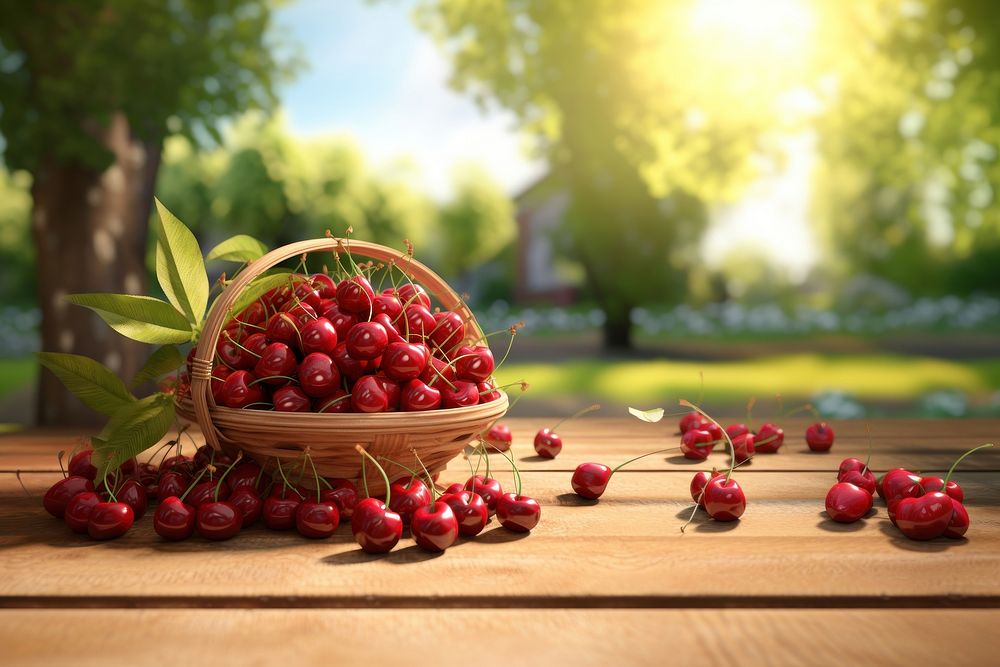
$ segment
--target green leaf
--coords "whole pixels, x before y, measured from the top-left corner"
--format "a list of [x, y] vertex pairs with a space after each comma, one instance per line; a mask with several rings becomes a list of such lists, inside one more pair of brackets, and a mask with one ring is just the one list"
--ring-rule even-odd
[[186, 318], [171, 305], [161, 300], [150, 297], [140, 296], [96, 293], [98, 294], [76, 294], [65, 297], [72, 303], [89, 308], [99, 314], [109, 326], [122, 335], [144, 343], [160, 344], [181, 343], [190, 341], [192, 336], [191, 326]]
[[204, 316], [209, 294], [209, 285], [204, 262], [197, 240], [187, 227], [179, 220], [157, 199], [155, 203], [160, 217], [154, 225], [157, 239], [156, 252], [156, 272], [159, 283], [169, 301], [184, 314], [192, 325], [198, 325]]
[[242, 312], [245, 308], [258, 299], [271, 289], [289, 284], [292, 279], [289, 270], [280, 269], [275, 272], [266, 273], [256, 278], [247, 285], [231, 306], [231, 311], [234, 315]]
[[265, 244], [249, 235], [236, 235], [220, 243], [211, 250], [206, 257], [206, 261], [218, 260], [242, 263], [258, 259], [266, 253], [268, 249]]
[[133, 388], [145, 382], [154, 380], [167, 373], [176, 370], [183, 362], [183, 358], [176, 345], [166, 345], [159, 348], [150, 356], [131, 382]]
[[134, 457], [156, 444], [168, 431], [174, 423], [175, 415], [174, 403], [171, 396], [161, 393], [157, 393], [140, 400], [129, 403], [114, 413], [99, 438], [92, 439], [97, 457], [98, 474], [96, 480], [103, 480], [109, 470], [116, 468], [125, 461]]
[[136, 400], [121, 381], [110, 369], [96, 361], [81, 355], [47, 352], [38, 353], [39, 362], [54, 373], [66, 387], [86, 405], [97, 412], [110, 416], [125, 405]]
[[629, 407], [628, 410], [630, 414], [643, 421], [651, 423], [657, 423], [664, 417], [664, 408], [656, 408], [643, 411], [635, 408]]

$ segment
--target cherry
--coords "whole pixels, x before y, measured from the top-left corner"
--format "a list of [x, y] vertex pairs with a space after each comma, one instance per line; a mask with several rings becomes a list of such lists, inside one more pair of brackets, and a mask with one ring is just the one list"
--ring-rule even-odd
[[885, 474], [882, 483], [883, 497], [887, 505], [891, 506], [903, 498], [912, 498], [920, 496], [922, 492], [920, 484], [921, 477], [905, 469], [896, 469]]
[[428, 551], [435, 552], [442, 552], [454, 544], [459, 534], [459, 526], [456, 516], [448, 503], [438, 500], [432, 504], [419, 507], [413, 514], [410, 523], [411, 532], [418, 546]]
[[691, 430], [701, 428], [706, 422], [702, 415], [696, 412], [691, 412], [684, 415], [679, 421], [679, 429], [682, 435]]
[[844, 482], [853, 484], [863, 489], [874, 497], [876, 490], [876, 479], [871, 470], [865, 469], [862, 471], [854, 470], [850, 470], [838, 476], [838, 482]]
[[334, 327], [339, 342], [344, 342], [349, 331], [358, 321], [354, 314], [341, 310], [335, 303], [325, 309], [322, 313], [322, 316], [328, 319]]
[[762, 425], [754, 439], [754, 453], [776, 453], [784, 442], [784, 432], [781, 428], [769, 422]]
[[358, 315], [363, 314], [367, 317], [373, 308], [375, 294], [367, 278], [361, 275], [355, 275], [339, 283], [336, 292], [337, 303], [342, 310]]
[[403, 304], [410, 304], [417, 303], [429, 310], [431, 307], [431, 301], [425, 289], [420, 285], [413, 283], [405, 283], [398, 288], [395, 293]]
[[429, 386], [438, 387], [454, 383], [456, 379], [454, 367], [446, 362], [435, 357], [430, 357], [426, 366], [419, 378]]
[[389, 508], [400, 516], [404, 524], [410, 524], [413, 513], [420, 507], [431, 505], [431, 493], [428, 487], [419, 479], [411, 478], [408, 483], [404, 484], [397, 482], [391, 485], [392, 498]]
[[233, 371], [228, 366], [216, 364], [213, 368], [211, 376], [211, 381], [210, 385], [213, 398], [217, 404], [221, 403], [221, 391], [225, 381]]
[[312, 408], [312, 400], [299, 387], [293, 386], [286, 386], [280, 388], [275, 391], [272, 397], [272, 401], [275, 411], [284, 412], [310, 412]]
[[[427, 366], [429, 355], [426, 346], [412, 343], [396, 342], [388, 345], [382, 358], [381, 367], [384, 374], [391, 379], [402, 382], [418, 378]], [[475, 398], [478, 404], [478, 391]]]
[[328, 396], [317, 398], [313, 401], [313, 411], [320, 413], [347, 413], [351, 412], [351, 408], [350, 395], [345, 391], [341, 389], [337, 389]]
[[732, 438], [733, 449], [733, 453], [737, 463], [742, 463], [751, 459], [755, 453], [755, 441], [756, 437], [751, 433], [745, 433]]
[[561, 451], [563, 444], [560, 436], [548, 428], [543, 428], [538, 431], [534, 437], [533, 446], [537, 454], [544, 458], [554, 459]]
[[399, 406], [401, 411], [415, 411], [434, 410], [440, 408], [442, 403], [441, 392], [437, 389], [430, 387], [418, 378], [408, 381], [402, 389]]
[[71, 475], [58, 481], [50, 487], [43, 497], [43, 508], [55, 518], [63, 518], [67, 507], [74, 497], [82, 493], [95, 491], [91, 479], [76, 475]]
[[464, 340], [466, 333], [465, 324], [458, 313], [450, 311], [434, 313], [435, 325], [429, 336], [430, 340], [442, 350], [450, 350], [458, 345]]
[[196, 511], [194, 507], [182, 501], [179, 497], [173, 495], [166, 498], [160, 502], [154, 514], [153, 524], [155, 532], [163, 538], [174, 541], [184, 540], [190, 537], [194, 531], [196, 516]]
[[410, 304], [404, 308], [403, 316], [404, 320], [403, 326], [397, 327], [406, 333], [406, 338], [411, 342], [418, 343], [423, 341], [429, 333], [433, 330], [436, 323], [433, 316], [428, 308], [421, 304]]
[[282, 342], [274, 342], [267, 346], [253, 369], [253, 373], [262, 382], [274, 386], [284, 385], [289, 382], [288, 378], [295, 376], [298, 364], [295, 354], [289, 346]]
[[880, 498], [885, 499], [885, 493], [884, 482], [890, 475], [901, 472], [904, 472], [908, 474], [912, 474], [909, 470], [902, 468], [893, 468], [882, 475], [877, 481], [876, 490]]
[[262, 514], [264, 502], [254, 487], [244, 486], [240, 486], [233, 491], [227, 500], [232, 505], [237, 509], [241, 516], [241, 526], [244, 528], [248, 527], [257, 521]]
[[318, 290], [319, 296], [323, 299], [333, 299], [336, 295], [336, 283], [330, 276], [324, 273], [315, 273], [310, 276], [310, 281], [313, 287]]
[[148, 498], [145, 487], [137, 480], [131, 479], [125, 481], [116, 493], [117, 500], [128, 505], [133, 510], [134, 519], [139, 520], [145, 513], [148, 506]]
[[67, 468], [69, 476], [76, 476], [85, 478], [91, 480], [95, 479], [98, 471], [92, 462], [92, 458], [94, 451], [91, 449], [84, 449], [74, 455], [69, 462]]
[[375, 371], [381, 361], [377, 359], [368, 361], [355, 359], [347, 352], [346, 343], [342, 342], [335, 348], [332, 358], [341, 374], [348, 378], [352, 383], [356, 382], [366, 374]]
[[810, 450], [819, 452], [828, 451], [832, 446], [834, 442], [834, 431], [826, 422], [817, 422], [808, 427], [805, 436], [807, 444]]
[[574, 491], [582, 497], [590, 499], [598, 499], [604, 492], [613, 472], [608, 466], [598, 463], [582, 463], [577, 466], [571, 479], [571, 485]]
[[305, 356], [299, 367], [299, 381], [301, 389], [306, 395], [317, 398], [328, 396], [340, 389], [341, 381], [341, 371], [330, 356], [321, 352], [314, 352]]
[[385, 315], [390, 322], [394, 321], [403, 313], [403, 306], [399, 299], [393, 294], [388, 294], [384, 293], [375, 296], [373, 303], [373, 315], [372, 319], [374, 322], [378, 315]]
[[188, 476], [182, 472], [172, 470], [162, 474], [158, 484], [158, 497], [165, 498], [182, 495], [191, 482]]
[[935, 476], [926, 476], [921, 478], [920, 485], [923, 488], [924, 492], [941, 491], [960, 503], [964, 503], [964, 492], [961, 486], [950, 479], [946, 484], [943, 478]]
[[735, 440], [736, 438], [745, 434], [750, 434], [751, 432], [748, 426], [743, 423], [731, 424], [725, 428], [725, 432], [731, 439]]
[[357, 496], [357, 490], [354, 484], [350, 480], [344, 479], [334, 479], [328, 481], [329, 488], [321, 490], [320, 497], [322, 502], [334, 504], [337, 508], [340, 515], [343, 519], [351, 518], [358, 501]]
[[485, 527], [489, 519], [490, 512], [483, 498], [477, 494], [463, 489], [461, 484], [456, 483], [448, 487], [447, 492], [439, 499], [448, 504], [457, 520], [459, 534], [464, 537], [472, 537], [479, 534]]
[[391, 412], [398, 411], [400, 407], [401, 394], [402, 390], [399, 384], [389, 379], [382, 375], [375, 375], [373, 376], [386, 394], [387, 398], [387, 411]]
[[515, 532], [528, 532], [537, 526], [540, 519], [540, 506], [534, 499], [527, 496], [508, 493], [499, 497], [496, 507], [496, 514], [501, 526]]
[[735, 480], [720, 475], [709, 480], [705, 487], [703, 499], [705, 509], [710, 517], [718, 521], [733, 521], [739, 519], [745, 511], [746, 505], [746, 499], [743, 490]]
[[268, 497], [263, 504], [262, 517], [264, 525], [271, 530], [290, 530], [295, 526], [296, 512], [303, 500], [296, 494], [292, 493], [285, 497]]
[[220, 337], [216, 345], [216, 353], [223, 363], [233, 369], [238, 369], [247, 370], [253, 367], [255, 359], [246, 352], [234, 335], [227, 330]]
[[503, 490], [499, 481], [488, 476], [474, 475], [464, 484], [464, 489], [475, 493], [481, 497], [486, 504], [491, 516], [495, 513], [498, 501], [503, 494]]
[[238, 489], [246, 487], [256, 491], [260, 481], [262, 472], [260, 466], [253, 462], [247, 461], [240, 464], [233, 469], [226, 480], [229, 486], [230, 491], [234, 493]]
[[460, 482], [456, 482], [449, 485], [446, 489], [444, 493], [446, 495], [450, 494], [459, 493], [465, 490], [465, 486]]
[[485, 381], [492, 375], [495, 365], [493, 354], [487, 346], [462, 346], [458, 350], [455, 360], [456, 375], [459, 379], [478, 383]]
[[354, 412], [369, 413], [386, 412], [389, 407], [389, 397], [383, 386], [375, 376], [367, 375], [357, 381], [352, 388], [351, 399], [351, 405]]
[[243, 516], [235, 506], [227, 501], [213, 501], [204, 503], [197, 508], [196, 526], [199, 535], [209, 540], [220, 541], [231, 539], [239, 533], [242, 527]]
[[248, 366], [247, 370], [255, 364], [255, 360], [259, 359], [266, 349], [270, 341], [269, 341], [264, 333], [256, 332], [246, 337], [242, 344], [248, 356], [247, 361]]
[[187, 493], [186, 501], [193, 506], [197, 508], [207, 502], [217, 499], [226, 500], [229, 495], [229, 489], [228, 485], [224, 480], [219, 483], [209, 480], [196, 483]]
[[453, 387], [446, 386], [441, 388], [442, 400], [442, 404], [444, 408], [450, 408], [469, 407], [479, 404], [480, 398], [478, 386], [474, 383], [460, 380], [453, 381]]
[[384, 313], [378, 313], [372, 317], [372, 322], [379, 324], [385, 329], [387, 336], [387, 343], [390, 344], [398, 342], [406, 342], [388, 315]]
[[838, 469], [838, 477], [850, 471], [857, 471], [859, 472], [866, 468], [866, 463], [855, 457], [850, 457], [842, 460]]
[[339, 525], [340, 519], [339, 512], [335, 504], [325, 502], [305, 501], [297, 508], [295, 516], [296, 528], [302, 536], [310, 538], [321, 539], [333, 535]]
[[716, 478], [725, 478], [725, 473], [714, 470], [710, 473], [702, 471], [694, 475], [690, 484], [690, 493], [692, 498], [700, 507], [704, 508], [704, 490], [709, 481]]
[[267, 312], [265, 307], [261, 302], [257, 301], [248, 306], [235, 318], [238, 323], [245, 325], [258, 325], [264, 322], [267, 317]]
[[[865, 516], [872, 507], [873, 497], [871, 493], [855, 484], [842, 481], [833, 485], [826, 496], [825, 504], [827, 513], [833, 521], [844, 523], [852, 523]], [[853, 470], [850, 474], [858, 474]]]
[[275, 342], [280, 342], [293, 347], [298, 348], [300, 344], [299, 324], [292, 314], [284, 311], [280, 311], [271, 316], [267, 324], [265, 333], [268, 340]]
[[389, 343], [387, 330], [380, 324], [376, 322], [364, 321], [353, 326], [349, 331], [345, 342], [348, 354], [354, 359], [365, 360], [371, 360], [381, 356]]
[[258, 385], [252, 384], [256, 378], [250, 372], [243, 370], [238, 370], [228, 376], [220, 392], [220, 397], [224, 406], [231, 408], [243, 408], [249, 405], [263, 401], [264, 397], [263, 389]]
[[964, 536], [968, 529], [970, 524], [970, 519], [967, 511], [962, 503], [952, 498], [953, 512], [951, 519], [946, 530], [944, 532], [942, 536], [953, 539], [960, 539]]
[[76, 495], [70, 500], [66, 506], [63, 518], [65, 522], [74, 532], [81, 533], [87, 533], [90, 515], [97, 504], [101, 502], [97, 493], [93, 491], [86, 491]]
[[710, 433], [706, 430], [697, 428], [687, 430], [682, 436], [680, 447], [682, 453], [685, 458], [696, 460], [703, 460], [707, 458], [711, 452], [715, 444]]
[[98, 502], [93, 507], [88, 520], [87, 531], [91, 538], [101, 540], [113, 539], [124, 535], [132, 526], [134, 522], [134, 516], [132, 508], [127, 504], [120, 502]]
[[477, 388], [479, 392], [479, 403], [488, 403], [501, 398], [501, 394], [500, 393], [491, 382], [477, 382]]
[[323, 298], [320, 292], [310, 279], [308, 282], [305, 281], [298, 284], [293, 291], [294, 296], [293, 301], [306, 304], [314, 309], [319, 306]]
[[484, 438], [485, 442], [489, 445], [491, 449], [502, 452], [509, 450], [512, 443], [512, 434], [510, 428], [504, 424], [494, 423], [488, 430]]
[[[306, 302], [295, 302], [293, 301], [286, 304], [283, 308], [283, 312], [287, 313], [293, 320], [295, 325], [295, 329], [300, 332], [302, 327], [311, 321], [315, 320], [318, 316], [314, 308]], [[296, 341], [300, 340], [297, 336]]]
[[374, 498], [366, 498], [357, 505], [351, 520], [351, 528], [355, 539], [364, 551], [368, 553], [385, 553], [391, 550], [398, 542], [402, 535], [403, 523], [399, 515], [388, 509], [382, 501]]
[[903, 497], [895, 505], [894, 512], [896, 525], [904, 535], [915, 540], [929, 540], [943, 535], [952, 519], [954, 508], [952, 499], [944, 493], [938, 492], [931, 492], [918, 497]]

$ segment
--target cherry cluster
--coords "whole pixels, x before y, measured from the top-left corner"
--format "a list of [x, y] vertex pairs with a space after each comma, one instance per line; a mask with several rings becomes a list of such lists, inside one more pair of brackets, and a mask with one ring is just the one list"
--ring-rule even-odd
[[[379, 268], [370, 264], [359, 267], [354, 275], [344, 274], [339, 282], [326, 273], [291, 274], [287, 285], [270, 290], [227, 322], [216, 346], [211, 382], [215, 403], [231, 408], [271, 409], [285, 412], [370, 413], [397, 411], [420, 411], [471, 406], [501, 398], [492, 377], [495, 367], [494, 356], [485, 341], [467, 341], [468, 324], [457, 311], [431, 311], [431, 299], [423, 287], [408, 280], [377, 293], [368, 277]], [[194, 350], [187, 359], [190, 374]]]

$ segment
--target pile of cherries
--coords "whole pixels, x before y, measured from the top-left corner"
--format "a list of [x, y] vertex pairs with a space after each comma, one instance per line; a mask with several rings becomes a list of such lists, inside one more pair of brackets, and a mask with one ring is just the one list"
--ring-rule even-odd
[[[493, 354], [484, 341], [469, 342], [467, 323], [457, 311], [431, 311], [431, 300], [424, 288], [408, 280], [376, 293], [368, 277], [377, 268], [370, 264], [359, 267], [354, 275], [343, 274], [339, 282], [326, 273], [290, 274], [290, 284], [268, 291], [227, 323], [216, 345], [211, 382], [212, 394], [217, 404], [231, 408], [270, 409], [283, 412], [368, 413], [399, 411], [421, 411], [472, 406], [501, 398], [492, 378], [495, 367]], [[180, 378], [180, 392], [188, 388], [194, 349], [188, 357], [188, 376]]]

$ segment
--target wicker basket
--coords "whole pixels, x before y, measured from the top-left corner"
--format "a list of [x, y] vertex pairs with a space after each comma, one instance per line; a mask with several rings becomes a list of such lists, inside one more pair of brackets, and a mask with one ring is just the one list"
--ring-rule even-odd
[[[386, 262], [394, 261], [397, 267], [426, 288], [445, 309], [457, 311], [467, 323], [466, 342], [478, 341], [483, 333], [470, 310], [441, 277], [404, 253], [376, 244], [332, 238], [296, 242], [274, 250], [247, 266], [224, 290], [209, 313], [193, 358], [190, 396], [177, 401], [179, 415], [199, 425], [208, 444], [233, 456], [240, 450], [265, 467], [272, 467], [276, 460], [287, 461], [299, 459], [307, 448], [321, 476], [350, 479], [360, 484], [363, 462], [354, 445], [361, 445], [373, 454], [409, 464], [414, 458], [409, 449], [414, 448], [431, 473], [441, 471], [465, 446], [493, 421], [505, 415], [509, 398], [502, 391], [500, 399], [474, 406], [418, 412], [359, 414], [288, 413], [227, 408], [215, 404], [210, 381], [217, 340], [231, 315], [230, 308], [246, 285], [265, 271], [289, 259], [316, 252], [342, 252], [349, 248], [351, 254]], [[381, 477], [369, 464], [367, 471], [368, 485], [373, 496], [385, 492]], [[401, 472], [387, 467], [391, 477]]]

